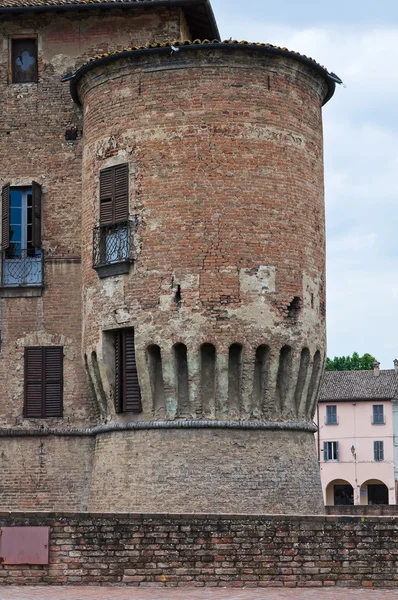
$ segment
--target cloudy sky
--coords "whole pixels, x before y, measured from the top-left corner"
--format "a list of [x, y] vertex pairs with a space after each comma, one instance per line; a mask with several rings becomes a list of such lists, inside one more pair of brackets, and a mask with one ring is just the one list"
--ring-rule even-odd
[[335, 0], [331, 3], [320, 0], [211, 0], [223, 40], [231, 38], [274, 43], [310, 56], [344, 79], [347, 88], [338, 87], [334, 97], [324, 108], [325, 160], [325, 181], [327, 214], [328, 356], [347, 354], [371, 352], [382, 364], [382, 368], [392, 368], [394, 358], [398, 358], [398, 320], [395, 315], [398, 303], [397, 227], [398, 197], [398, 0]]

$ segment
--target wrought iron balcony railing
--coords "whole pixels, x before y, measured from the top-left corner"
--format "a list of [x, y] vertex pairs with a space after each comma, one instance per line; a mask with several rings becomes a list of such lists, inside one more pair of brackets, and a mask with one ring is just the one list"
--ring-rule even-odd
[[9, 287], [41, 286], [43, 283], [43, 251], [32, 248], [21, 249], [11, 244], [9, 248], [2, 253], [2, 287]]
[[[133, 223], [129, 221], [127, 222], [110, 225], [95, 227], [93, 231], [93, 268], [97, 270], [100, 276], [100, 270], [113, 265], [125, 265], [128, 271], [129, 264], [133, 261]], [[102, 271], [106, 274], [115, 274], [118, 272], [128, 272], [124, 269], [118, 271], [114, 269], [109, 271]]]

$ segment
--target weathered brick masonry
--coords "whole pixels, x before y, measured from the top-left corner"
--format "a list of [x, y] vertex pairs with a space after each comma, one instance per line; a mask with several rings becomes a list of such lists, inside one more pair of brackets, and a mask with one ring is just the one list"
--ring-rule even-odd
[[54, 584], [127, 584], [131, 586], [163, 585], [168, 586], [273, 587], [310, 587], [319, 586], [368, 587], [395, 587], [397, 583], [398, 556], [396, 550], [398, 531], [396, 519], [380, 517], [319, 517], [255, 516], [136, 515], [122, 514], [98, 515], [48, 514], [15, 514], [0, 516], [0, 526], [21, 525], [50, 525], [50, 565], [31, 567], [20, 565], [0, 566], [0, 581], [5, 584], [49, 583]]
[[[62, 3], [56, 12], [37, 1], [26, 14], [20, 2], [0, 0], [0, 139], [0, 184], [18, 188], [38, 183], [42, 186], [42, 251], [44, 258], [44, 285], [35, 289], [0, 288], [0, 470], [0, 506], [5, 509], [150, 511], [322, 513], [323, 506], [312, 424], [325, 352], [325, 254], [323, 187], [322, 106], [334, 93], [334, 77], [311, 59], [267, 45], [207, 42], [192, 44], [193, 37], [218, 35], [207, 0], [174, 2], [168, 9], [162, 1], [126, 2], [123, 8]], [[114, 234], [100, 226], [100, 174], [115, 166], [128, 172], [126, 232], [132, 230], [132, 264], [125, 270], [93, 269], [93, 231], [106, 236], [98, 246], [108, 264]], [[63, 347], [63, 418], [24, 418], [24, 348]], [[134, 333], [137, 386], [141, 397], [138, 411], [117, 406], [116, 347], [121, 329]], [[11, 84], [8, 70], [13, 36], [37, 36], [38, 82]], [[72, 127], [78, 136], [73, 141], [65, 137]]]

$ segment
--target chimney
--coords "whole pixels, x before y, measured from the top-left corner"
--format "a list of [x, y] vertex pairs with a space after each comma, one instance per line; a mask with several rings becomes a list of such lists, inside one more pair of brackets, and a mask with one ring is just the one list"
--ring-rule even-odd
[[[373, 373], [375, 377], [378, 377], [380, 374], [380, 361], [379, 363], [376, 359], [373, 363]], [[398, 365], [398, 363], [396, 364]], [[396, 367], [398, 368], [398, 366]]]
[[396, 358], [394, 361], [394, 368], [395, 372], [398, 372], [398, 361]]

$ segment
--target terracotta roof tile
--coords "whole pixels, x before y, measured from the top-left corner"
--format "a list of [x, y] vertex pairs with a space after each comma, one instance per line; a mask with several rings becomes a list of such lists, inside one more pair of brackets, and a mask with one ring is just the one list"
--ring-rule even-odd
[[132, 46], [113, 53], [97, 55], [91, 58], [88, 62], [92, 62], [109, 56], [116, 56], [122, 53], [154, 48], [175, 47], [179, 47], [197, 45], [215, 44], [226, 45], [239, 45], [273, 49], [282, 51], [290, 54], [295, 55], [299, 58], [308, 60], [325, 70], [325, 72], [336, 77], [336, 82], [342, 82], [339, 78], [332, 73], [329, 73], [325, 67], [321, 65], [314, 59], [298, 52], [293, 51], [286, 48], [267, 43], [252, 42], [233, 40], [232, 39], [223, 41], [217, 40], [202, 40], [196, 39], [192, 41], [188, 40], [183, 41], [161, 42], [152, 43], [142, 46]]
[[288, 56], [313, 67], [327, 82], [328, 86], [328, 90], [323, 102], [324, 105], [334, 94], [336, 83], [342, 84], [341, 79], [335, 74], [318, 63], [312, 58], [296, 52], [267, 43], [253, 43], [245, 41], [229, 40], [221, 41], [217, 39], [210, 40], [206, 39], [202, 40], [197, 39], [190, 41], [157, 42], [141, 46], [129, 47], [118, 51], [94, 56], [74, 73], [68, 73], [63, 79], [63, 81], [69, 81], [72, 97], [76, 103], [80, 103], [78, 92], [78, 83], [82, 76], [88, 71], [98, 65], [107, 63], [120, 58], [125, 58], [142, 53], [149, 53], [159, 51], [167, 51], [170, 49], [171, 53], [180, 49], [185, 48], [186, 50], [206, 47], [213, 48], [218, 45], [225, 49], [230, 48], [232, 50], [238, 47], [244, 47], [250, 50], [259, 50], [265, 53]]
[[375, 399], [382, 400], [389, 400], [394, 398], [398, 398], [398, 373], [393, 370], [381, 370], [379, 376], [375, 376], [373, 371], [335, 371], [325, 372], [323, 383], [321, 388], [320, 401], [369, 400]]
[[147, 3], [152, 1], [155, 5], [157, 0], [0, 0], [0, 8], [12, 8], [35, 7], [61, 6], [68, 5], [77, 5], [100, 4], [118, 2], [122, 2], [128, 4], [138, 4], [143, 2]]

